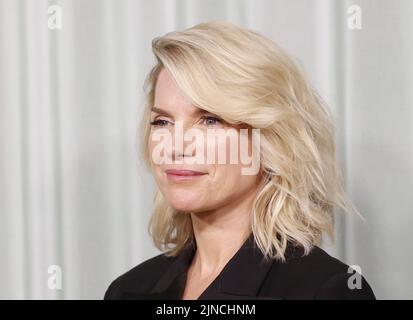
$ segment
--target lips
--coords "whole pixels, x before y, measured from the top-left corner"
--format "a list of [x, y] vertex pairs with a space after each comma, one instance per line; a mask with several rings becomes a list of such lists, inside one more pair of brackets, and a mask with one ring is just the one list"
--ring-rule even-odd
[[166, 172], [168, 180], [177, 181], [192, 180], [200, 177], [206, 175], [206, 173], [198, 171], [189, 170], [183, 169], [172, 169], [164, 171]]
[[165, 172], [168, 174], [184, 176], [188, 176], [201, 175], [205, 174], [205, 173], [197, 171], [189, 170], [185, 170], [186, 169], [182, 170], [166, 170]]

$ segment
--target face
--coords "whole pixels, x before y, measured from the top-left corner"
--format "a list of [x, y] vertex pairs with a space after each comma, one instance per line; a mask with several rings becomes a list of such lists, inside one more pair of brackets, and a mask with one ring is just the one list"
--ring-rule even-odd
[[[246, 149], [241, 148], [240, 129], [229, 125], [217, 116], [194, 106], [183, 95], [166, 70], [162, 69], [157, 80], [154, 103], [151, 114], [151, 131], [148, 143], [149, 150], [152, 157], [152, 166], [155, 179], [160, 190], [171, 206], [180, 211], [197, 213], [214, 210], [239, 200], [258, 189], [259, 182], [259, 174], [243, 174], [242, 169], [246, 167], [245, 161], [240, 160], [241, 151]], [[251, 135], [247, 134], [246, 139], [247, 147], [245, 152], [251, 152]], [[223, 150], [225, 154], [225, 161], [218, 161], [218, 153]], [[238, 161], [230, 161], [230, 155], [235, 153], [238, 155]], [[212, 138], [208, 138], [208, 132], [218, 133]], [[215, 150], [215, 156], [207, 155], [211, 150]], [[159, 161], [155, 154], [161, 155], [163, 160]], [[238, 138], [238, 143], [234, 145], [234, 140]], [[158, 139], [161, 135], [165, 139]], [[167, 140], [172, 143], [165, 143]]]

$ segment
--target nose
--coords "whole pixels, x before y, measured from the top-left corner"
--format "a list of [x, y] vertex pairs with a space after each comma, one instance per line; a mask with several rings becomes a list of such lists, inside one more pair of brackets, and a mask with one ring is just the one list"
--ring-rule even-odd
[[172, 132], [172, 147], [167, 153], [169, 158], [174, 162], [181, 161], [185, 158], [193, 157], [195, 156], [196, 148], [188, 148], [188, 144], [189, 145], [193, 143], [193, 141], [184, 141], [185, 133], [191, 129], [186, 126], [184, 127], [183, 123], [177, 121]]
[[186, 152], [185, 154], [185, 147], [186, 149], [185, 143], [186, 142], [182, 143], [184, 141], [177, 141], [177, 139], [174, 139], [172, 148], [170, 151], [169, 155], [168, 155], [173, 162], [181, 161], [185, 158], [191, 157], [195, 156], [192, 154], [195, 152], [188, 153], [190, 152]]

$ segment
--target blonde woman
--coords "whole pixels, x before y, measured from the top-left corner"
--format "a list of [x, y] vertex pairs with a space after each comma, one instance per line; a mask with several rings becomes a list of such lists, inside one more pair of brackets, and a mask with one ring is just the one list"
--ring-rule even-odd
[[338, 206], [349, 212], [358, 213], [342, 189], [342, 181], [336, 158], [332, 117], [328, 108], [310, 85], [296, 62], [272, 41], [256, 32], [220, 21], [199, 24], [185, 30], [172, 32], [153, 40], [152, 46], [157, 62], [146, 79], [145, 86], [147, 97], [141, 133], [144, 156], [158, 186], [150, 227], [154, 243], [163, 253], [138, 265], [112, 282], [105, 295], [108, 299], [376, 299], [365, 278], [318, 247], [324, 233], [333, 237], [333, 210]]

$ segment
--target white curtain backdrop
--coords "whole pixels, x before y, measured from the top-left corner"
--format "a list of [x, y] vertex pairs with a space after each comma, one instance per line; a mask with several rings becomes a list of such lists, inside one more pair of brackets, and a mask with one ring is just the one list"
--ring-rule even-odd
[[[325, 249], [349, 265], [358, 264], [379, 298], [413, 298], [413, 235], [413, 62], [413, 1], [357, 0], [347, 1], [335, 0], [155, 0], [0, 0], [0, 299], [101, 299], [111, 280], [141, 262], [159, 253], [153, 246], [147, 232], [147, 226], [151, 211], [154, 183], [137, 155], [136, 131], [143, 101], [142, 88], [144, 78], [154, 61], [151, 51], [151, 38], [209, 20], [226, 20], [258, 31], [276, 41], [302, 62], [314, 84], [332, 108], [337, 120], [337, 139], [340, 160], [344, 171], [347, 191], [366, 221], [342, 216], [338, 219], [336, 244], [326, 242]], [[350, 29], [348, 23], [350, 5], [358, 5], [361, 10], [361, 29]], [[58, 5], [61, 10], [61, 29], [50, 29], [48, 7]], [[61, 270], [62, 288], [50, 287], [51, 276], [56, 275], [49, 267], [56, 265]]]

